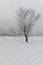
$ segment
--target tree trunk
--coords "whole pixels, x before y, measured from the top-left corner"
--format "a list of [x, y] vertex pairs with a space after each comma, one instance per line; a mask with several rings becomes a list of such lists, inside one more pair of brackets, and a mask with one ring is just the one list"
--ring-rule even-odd
[[26, 42], [28, 42], [28, 36], [26, 36]]

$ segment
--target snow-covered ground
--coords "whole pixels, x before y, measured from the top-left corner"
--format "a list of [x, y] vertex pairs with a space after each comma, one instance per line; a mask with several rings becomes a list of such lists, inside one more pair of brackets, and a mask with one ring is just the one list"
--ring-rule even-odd
[[29, 38], [29, 42], [27, 43], [25, 42], [25, 38], [21, 37], [11, 37], [13, 38], [9, 37], [0, 37], [0, 65], [43, 65], [43, 37], [31, 37]]

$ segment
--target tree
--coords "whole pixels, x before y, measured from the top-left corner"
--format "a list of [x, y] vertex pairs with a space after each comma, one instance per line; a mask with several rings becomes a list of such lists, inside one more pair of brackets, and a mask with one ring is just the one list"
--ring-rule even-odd
[[15, 28], [14, 27], [10, 27], [8, 30], [8, 31], [7, 35], [10, 36], [16, 36]]
[[0, 31], [0, 36], [6, 36], [6, 34], [7, 34], [5, 29], [3, 28], [1, 28]]
[[27, 43], [28, 41], [28, 36], [30, 33], [32, 29], [32, 27], [36, 21], [40, 18], [40, 14], [38, 13], [36, 13], [36, 11], [32, 9], [28, 9], [21, 7], [18, 9], [17, 8], [16, 14], [16, 18], [18, 22], [18, 25], [19, 33], [21, 33], [25, 36], [26, 40]]

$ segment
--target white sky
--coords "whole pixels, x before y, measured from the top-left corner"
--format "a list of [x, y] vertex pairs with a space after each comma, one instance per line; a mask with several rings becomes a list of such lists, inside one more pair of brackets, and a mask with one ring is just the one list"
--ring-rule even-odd
[[43, 11], [43, 1], [41, 0], [0, 0], [0, 19], [3, 20], [1, 19], [6, 20], [4, 19], [9, 20], [14, 19], [13, 14], [14, 14], [14, 10], [15, 10], [20, 6], [22, 6], [28, 8], [33, 8], [37, 10], [37, 8], [40, 13], [40, 11], [43, 12], [42, 9]]
[[[35, 24], [37, 25], [36, 30], [41, 30], [43, 29], [43, 0], [0, 0], [0, 20], [15, 20], [14, 15], [16, 9], [20, 6], [22, 6], [26, 8], [32, 8], [37, 10], [35, 11], [39, 11], [37, 12], [41, 13], [41, 19], [39, 23], [40, 24]], [[4, 26], [5, 23], [6, 23], [5, 27], [8, 23], [9, 26], [10, 22], [5, 22], [3, 24], [3, 21], [0, 21], [0, 26]], [[14, 23], [15, 22], [11, 22], [12, 26]], [[13, 24], [12, 25], [12, 23], [13, 23]], [[38, 28], [39, 29], [37, 29], [37, 28]]]

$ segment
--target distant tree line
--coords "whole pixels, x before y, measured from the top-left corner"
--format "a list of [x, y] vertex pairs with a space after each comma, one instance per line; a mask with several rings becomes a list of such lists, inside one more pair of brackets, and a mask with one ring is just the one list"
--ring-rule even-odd
[[[17, 31], [14, 27], [10, 27], [10, 28], [6, 30], [5, 28], [0, 28], [0, 36], [6, 36], [11, 37], [20, 36], [24, 36], [20, 34], [19, 31]], [[31, 31], [30, 36], [43, 36], [43, 33], [39, 31], [36, 33], [32, 33]]]
[[18, 36], [18, 34], [13, 27], [10, 27], [10, 28], [6, 30], [5, 28], [0, 28], [0, 36], [12, 36], [10, 37]]

